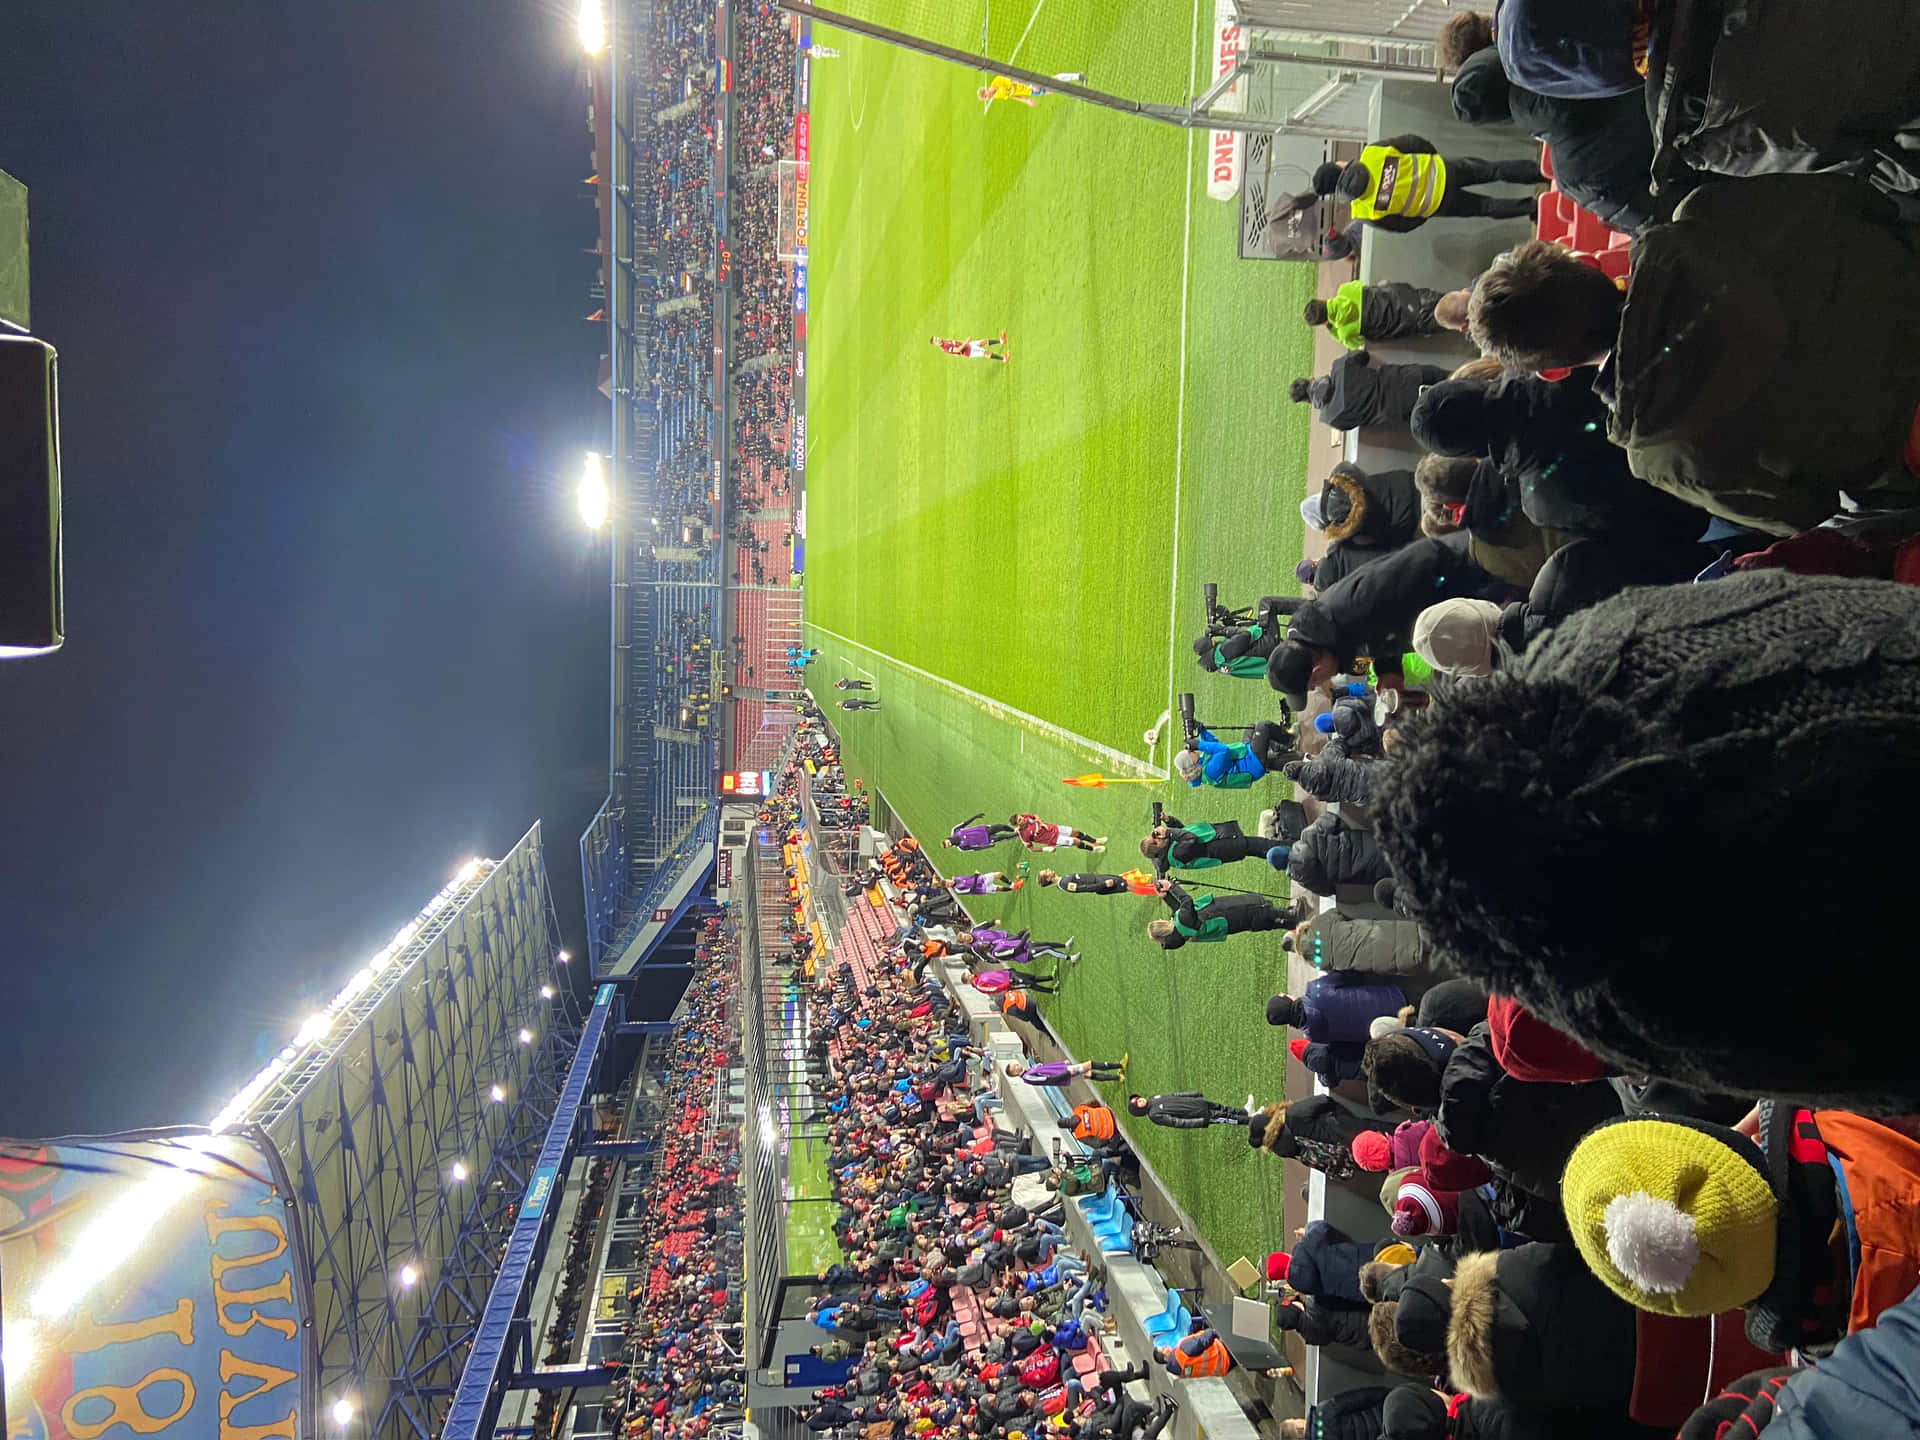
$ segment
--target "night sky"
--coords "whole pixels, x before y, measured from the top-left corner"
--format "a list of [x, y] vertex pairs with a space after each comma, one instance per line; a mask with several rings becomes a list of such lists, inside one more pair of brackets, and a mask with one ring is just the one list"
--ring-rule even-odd
[[0, 961], [8, 1034], [0, 1067], [0, 1133], [29, 1136], [203, 1120], [472, 854], [499, 855], [540, 819], [564, 928], [579, 941], [578, 835], [606, 793], [607, 572], [572, 509], [582, 449], [605, 443], [605, 402], [592, 390], [603, 331], [584, 322], [594, 270], [585, 85], [569, 15], [557, 0], [348, 0], [330, 5], [166, 0], [9, 0], [0, 10], [0, 166], [31, 187], [33, 330], [61, 351], [68, 643], [57, 657], [0, 663]]

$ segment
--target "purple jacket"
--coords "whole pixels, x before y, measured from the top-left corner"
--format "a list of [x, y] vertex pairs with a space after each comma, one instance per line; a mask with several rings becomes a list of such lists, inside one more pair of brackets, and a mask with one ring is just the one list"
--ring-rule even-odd
[[994, 844], [988, 827], [984, 825], [956, 826], [950, 833], [949, 838], [955, 847], [963, 851], [992, 849]]
[[1042, 1062], [1028, 1065], [1021, 1078], [1031, 1085], [1049, 1087], [1067, 1086], [1071, 1079], [1070, 1066], [1064, 1062]]
[[979, 874], [954, 876], [950, 883], [951, 888], [955, 893], [968, 894], [979, 894], [992, 893], [989, 877], [997, 872], [986, 872]]
[[1403, 992], [1395, 985], [1350, 983], [1347, 978], [1352, 972], [1341, 971], [1317, 977], [1306, 986], [1300, 998], [1305, 1014], [1302, 1029], [1310, 1042], [1350, 1041], [1363, 1043], [1368, 1040], [1371, 1023], [1378, 1016], [1394, 1014], [1407, 1003]]

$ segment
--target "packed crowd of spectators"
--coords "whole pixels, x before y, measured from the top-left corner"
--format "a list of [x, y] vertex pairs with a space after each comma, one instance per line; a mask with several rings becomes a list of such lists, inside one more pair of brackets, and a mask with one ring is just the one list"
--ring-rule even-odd
[[745, 1375], [740, 1346], [742, 1252], [738, 1130], [711, 1117], [716, 1072], [737, 1061], [738, 938], [731, 920], [716, 916], [705, 922], [698, 940], [684, 1016], [675, 1029], [667, 1074], [662, 1145], [647, 1195], [622, 1216], [641, 1220], [642, 1275], [624, 1296], [626, 1347], [602, 1412], [603, 1427], [630, 1440], [697, 1440], [716, 1426], [737, 1422], [744, 1415]]

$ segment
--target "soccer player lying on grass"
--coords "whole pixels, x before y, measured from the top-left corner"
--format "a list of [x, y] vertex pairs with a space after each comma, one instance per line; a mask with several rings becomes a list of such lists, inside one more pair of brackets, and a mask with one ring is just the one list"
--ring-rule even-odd
[[1105, 849], [1106, 837], [1091, 837], [1070, 827], [1043, 822], [1033, 813], [1011, 815], [1009, 822], [1023, 845], [1030, 850], [1051, 850], [1062, 847], [1077, 848], [1097, 853]]
[[1279, 906], [1263, 895], [1242, 894], [1190, 896], [1175, 880], [1164, 879], [1157, 883], [1159, 891], [1173, 917], [1149, 921], [1146, 933], [1165, 950], [1178, 949], [1189, 941], [1208, 942], [1222, 941], [1229, 935], [1289, 928], [1300, 919], [1297, 905]]
[[1146, 872], [1137, 870], [1117, 874], [1087, 873], [1071, 873], [1064, 876], [1050, 869], [1039, 871], [1038, 882], [1042, 887], [1057, 887], [1066, 893], [1104, 895], [1134, 894], [1151, 895], [1157, 893], [1154, 878]]
[[[948, 339], [936, 336], [930, 337], [930, 343], [946, 354], [958, 358], [972, 358], [998, 360], [1003, 363], [1010, 363], [1010, 356], [1006, 351], [1006, 337], [1004, 329], [997, 339]], [[993, 353], [997, 348], [1001, 353]]]

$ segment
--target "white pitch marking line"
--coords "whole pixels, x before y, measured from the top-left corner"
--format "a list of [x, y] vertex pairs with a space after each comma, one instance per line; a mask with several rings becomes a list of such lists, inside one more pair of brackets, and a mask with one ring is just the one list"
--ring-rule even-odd
[[1047, 0], [1038, 0], [1031, 13], [1026, 26], [1009, 56], [1007, 62], [1010, 66], [1018, 57], [1021, 50]]
[[815, 623], [812, 628], [821, 634], [869, 654], [899, 669], [935, 684], [968, 701], [994, 718], [1010, 722], [1029, 732], [1078, 749], [1112, 766], [1142, 777], [1165, 778], [1166, 772], [1125, 753], [970, 689], [924, 669], [910, 664]]

